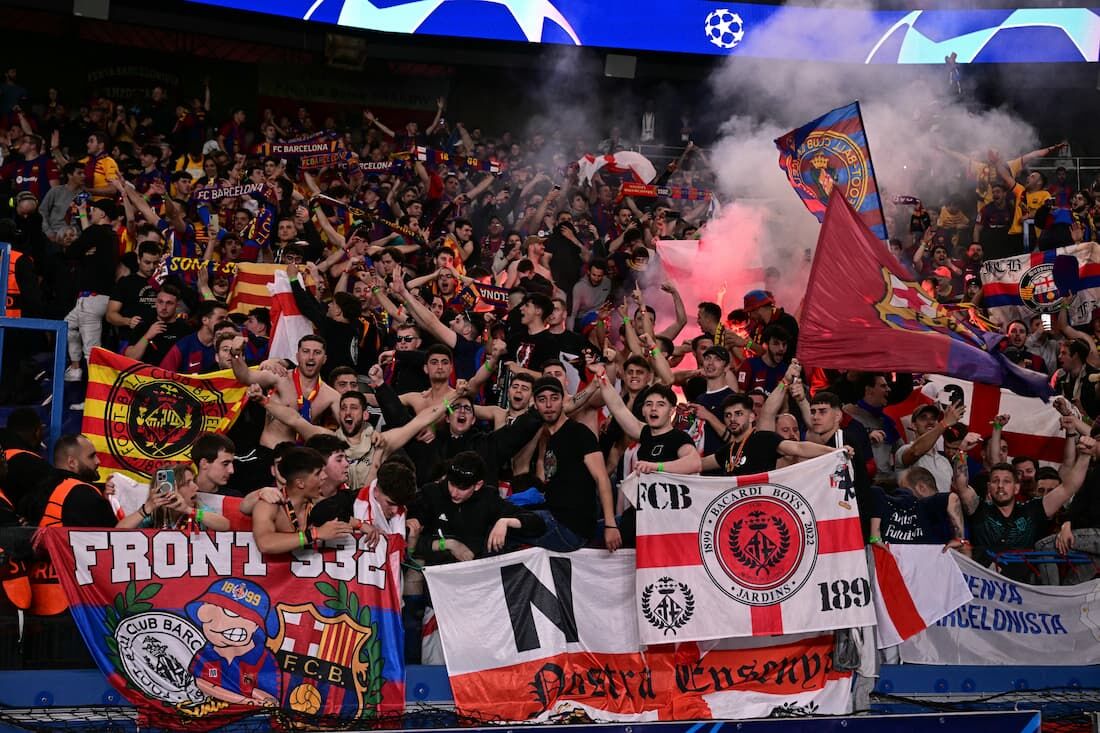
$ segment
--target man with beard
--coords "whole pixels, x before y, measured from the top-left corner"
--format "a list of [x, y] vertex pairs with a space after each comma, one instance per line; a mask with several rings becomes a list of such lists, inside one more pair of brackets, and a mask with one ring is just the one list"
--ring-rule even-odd
[[535, 381], [533, 392], [536, 409], [544, 424], [546, 435], [537, 463], [541, 465], [545, 483], [545, 504], [536, 512], [547, 524], [546, 532], [540, 537], [531, 541], [533, 545], [560, 552], [572, 551], [586, 545], [598, 529], [598, 517], [603, 516], [603, 544], [611, 553], [622, 547], [622, 537], [616, 522], [611, 484], [596, 438], [588, 428], [568, 418], [564, 408], [564, 390], [560, 382], [552, 377], [542, 377]]
[[[1062, 483], [1041, 497], [1024, 502], [1017, 501], [1019, 482], [1015, 471], [1009, 463], [998, 463], [990, 469], [987, 486], [987, 500], [983, 502], [969, 484], [965, 461], [957, 463], [953, 481], [953, 490], [957, 492], [967, 515], [971, 541], [976, 549], [975, 558], [980, 560], [986, 556], [986, 551], [994, 554], [1011, 550], [1032, 550], [1038, 540], [1046, 536], [1050, 519], [1075, 496], [1084, 481], [1096, 442], [1090, 438], [1082, 437], [1079, 442], [1079, 450], [1076, 460], [1062, 468]], [[1003, 574], [1016, 580], [1033, 582], [1032, 572], [1026, 565], [1012, 564], [1001, 568]]]
[[775, 432], [757, 429], [752, 399], [747, 394], [733, 393], [725, 400], [720, 410], [731, 441], [714, 453], [703, 456], [701, 470], [714, 475], [736, 476], [757, 474], [775, 470], [778, 457], [814, 458], [832, 451], [834, 447], [802, 441], [785, 440]]
[[739, 389], [744, 393], [759, 388], [770, 394], [782, 379], [790, 364], [788, 355], [789, 336], [781, 326], [767, 326], [761, 338], [766, 350], [763, 354], [746, 359], [738, 370]]
[[367, 399], [360, 391], [349, 391], [340, 395], [338, 406], [338, 427], [334, 430], [329, 430], [306, 421], [293, 407], [270, 400], [264, 405], [271, 416], [285, 424], [308, 442], [316, 436], [329, 436], [340, 440], [348, 446], [344, 450], [347, 459], [346, 480], [349, 488], [356, 492], [368, 483], [374, 450], [372, 438], [374, 430], [366, 420]]
[[100, 527], [114, 527], [117, 522], [117, 518], [109, 500], [97, 484], [100, 461], [92, 442], [83, 435], [68, 435], [60, 438], [55, 446], [53, 457], [54, 471], [34, 494], [29, 495], [24, 503], [24, 515], [30, 524], [39, 526]]
[[587, 314], [598, 309], [605, 302], [609, 299], [611, 292], [611, 281], [607, 276], [608, 264], [604, 259], [594, 258], [589, 262], [585, 276], [574, 285], [572, 291], [572, 313], [571, 322], [575, 324], [580, 319]]
[[214, 346], [215, 326], [226, 318], [227, 312], [225, 305], [217, 301], [203, 301], [195, 311], [194, 316], [199, 322], [199, 329], [193, 333], [179, 338], [169, 349], [160, 363], [161, 368], [177, 373], [196, 374], [212, 371], [215, 363]]
[[1026, 368], [1042, 373], [1046, 371], [1045, 364], [1041, 358], [1029, 350], [1027, 345], [1028, 337], [1028, 330], [1026, 324], [1020, 320], [1014, 320], [1007, 325], [1006, 332], [1007, 337], [1003, 343], [1003, 350], [1013, 349], [1024, 354], [1024, 361], [1022, 365]]
[[[322, 338], [309, 334], [298, 341], [297, 366], [282, 376], [262, 368], [249, 370], [242, 355], [246, 339], [241, 335], [234, 340], [231, 365], [235, 378], [243, 384], [256, 385], [270, 391], [268, 398], [294, 408], [308, 422], [317, 422], [337, 404], [338, 396], [335, 390], [320, 379], [320, 372], [326, 360], [326, 347]], [[269, 419], [261, 434], [257, 451], [257, 460], [252, 465], [246, 491], [267, 484], [271, 463], [271, 450], [282, 441], [295, 441], [296, 435], [286, 424], [278, 420]]]

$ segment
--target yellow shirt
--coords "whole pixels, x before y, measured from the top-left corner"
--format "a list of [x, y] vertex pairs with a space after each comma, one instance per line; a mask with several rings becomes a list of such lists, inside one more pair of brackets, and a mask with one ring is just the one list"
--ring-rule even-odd
[[1052, 198], [1051, 194], [1045, 190], [1026, 192], [1024, 186], [1016, 183], [1012, 192], [1016, 199], [1016, 203], [1013, 222], [1007, 234], [1021, 234], [1023, 230], [1023, 220], [1032, 219], [1044, 202]]
[[[91, 182], [86, 182], [87, 188], [99, 189], [110, 187], [110, 181], [120, 177], [120, 171], [115, 161], [110, 156], [106, 156], [99, 159], [96, 163], [94, 176]], [[109, 199], [117, 198], [113, 195], [93, 195], [92, 198], [96, 200]], [[79, 161], [80, 165], [85, 166], [89, 160], [87, 156]]]

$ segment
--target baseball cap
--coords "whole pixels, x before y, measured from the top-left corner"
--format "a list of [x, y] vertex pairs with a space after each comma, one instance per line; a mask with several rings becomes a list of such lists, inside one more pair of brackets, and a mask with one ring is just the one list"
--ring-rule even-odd
[[223, 578], [214, 581], [203, 595], [187, 604], [187, 613], [193, 620], [198, 621], [197, 612], [203, 604], [209, 603], [230, 611], [255, 623], [270, 636], [276, 635], [270, 617], [270, 599], [266, 591], [259, 585], [249, 580], [237, 578]]
[[114, 219], [117, 213], [117, 209], [113, 202], [109, 199], [100, 199], [89, 202], [89, 207], [98, 208], [109, 218]]
[[745, 310], [750, 312], [767, 305], [774, 305], [775, 301], [773, 295], [769, 292], [765, 290], [750, 290], [744, 296], [744, 301], [743, 306]]
[[731, 359], [729, 352], [726, 348], [722, 346], [715, 345], [710, 347], [704, 352], [703, 356], [714, 356], [728, 363]]
[[940, 407], [935, 404], [926, 404], [918, 407], [914, 410], [911, 416], [911, 419], [915, 419], [926, 413], [931, 413], [936, 419], [940, 419], [942, 417], [943, 413]]
[[536, 397], [543, 392], [548, 391], [553, 391], [560, 395], [564, 396], [564, 389], [561, 383], [557, 378], [551, 377], [541, 377], [534, 382], [531, 396]]
[[949, 268], [945, 267], [940, 267], [935, 269], [934, 269], [932, 274], [940, 278], [947, 280], [952, 280], [952, 274]]

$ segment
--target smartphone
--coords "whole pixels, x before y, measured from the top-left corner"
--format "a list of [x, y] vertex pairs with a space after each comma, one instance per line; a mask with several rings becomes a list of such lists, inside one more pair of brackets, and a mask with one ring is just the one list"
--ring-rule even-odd
[[559, 191], [561, 190], [561, 185], [557, 184], [555, 184], [552, 189], [552, 190]]
[[674, 220], [680, 218], [680, 212], [671, 210], [665, 211], [665, 216], [666, 220]]
[[1044, 332], [1050, 332], [1052, 328], [1052, 318], [1051, 314], [1043, 313], [1041, 316], [1042, 327]]
[[176, 481], [174, 473], [174, 469], [159, 469], [155, 472], [154, 487], [154, 491], [159, 495], [166, 495], [175, 491], [176, 485]]
[[213, 232], [217, 232], [221, 229], [220, 224], [219, 215], [215, 213], [211, 213], [209, 217], [209, 231]]

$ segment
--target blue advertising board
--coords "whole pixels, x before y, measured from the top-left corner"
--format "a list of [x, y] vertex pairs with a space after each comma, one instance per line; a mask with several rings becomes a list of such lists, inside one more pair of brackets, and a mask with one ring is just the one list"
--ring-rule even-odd
[[1084, 8], [985, 9], [876, 11], [721, 2], [717, 0], [411, 0], [189, 0], [198, 3], [360, 29], [403, 34], [585, 46], [610, 49], [855, 63], [939, 64], [952, 52], [960, 63], [1096, 62], [1100, 56], [1100, 11]]

